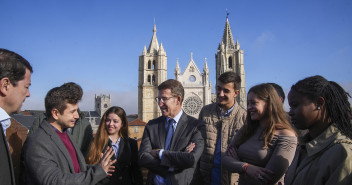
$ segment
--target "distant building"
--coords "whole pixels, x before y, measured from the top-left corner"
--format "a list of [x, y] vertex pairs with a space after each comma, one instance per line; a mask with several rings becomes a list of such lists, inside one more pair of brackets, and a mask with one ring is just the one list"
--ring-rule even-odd
[[93, 111], [81, 111], [84, 113], [85, 117], [90, 123], [92, 127], [93, 131], [95, 134], [99, 126], [101, 119], [101, 118], [107, 109], [111, 107], [111, 95], [109, 94], [108, 96], [104, 94], [100, 94], [100, 96], [97, 96], [95, 93], [95, 110]]
[[147, 123], [139, 119], [137, 115], [131, 115], [127, 117], [129, 118], [127, 119], [133, 119], [133, 121], [129, 121], [128, 127], [129, 133], [129, 137], [137, 140], [138, 142], [138, 147], [140, 143], [139, 141], [142, 137], [144, 132], [144, 129]]

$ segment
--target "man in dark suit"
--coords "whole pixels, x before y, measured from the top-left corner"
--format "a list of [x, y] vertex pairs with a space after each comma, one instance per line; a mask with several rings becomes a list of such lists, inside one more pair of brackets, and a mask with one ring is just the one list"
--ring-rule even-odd
[[107, 176], [112, 174], [107, 172], [113, 172], [113, 164], [117, 160], [111, 161], [110, 159], [114, 153], [111, 148], [106, 150], [100, 161], [97, 165], [87, 166], [84, 157], [71, 134], [67, 134], [67, 128], [72, 128], [79, 116], [77, 111], [78, 109], [78, 102], [82, 96], [82, 88], [78, 85], [64, 85], [53, 88], [47, 94], [45, 98], [45, 106], [47, 117], [40, 125], [33, 135], [27, 138], [23, 148], [24, 154], [24, 165], [26, 173], [26, 184], [31, 185], [42, 185], [46, 184], [67, 185], [91, 185], [95, 184]]
[[29, 62], [18, 54], [8, 50], [4, 49], [0, 49], [0, 124], [1, 122], [0, 129], [0, 184], [13, 185], [15, 184], [15, 179], [10, 152], [9, 151], [8, 144], [6, 138], [6, 129], [11, 125], [10, 116], [8, 116], [19, 112], [26, 97], [30, 97], [29, 88], [31, 84], [31, 78], [32, 68]]
[[203, 137], [204, 129], [204, 123], [188, 115], [182, 111], [181, 107], [184, 96], [184, 90], [182, 84], [175, 80], [171, 79], [161, 83], [158, 87], [158, 96], [156, 99], [160, 108], [162, 115], [161, 117], [149, 121], [145, 128], [139, 153], [139, 162], [141, 166], [145, 167], [149, 170], [147, 184], [164, 185], [182, 185], [194, 183], [193, 179], [195, 170], [200, 157], [204, 149], [204, 141]]

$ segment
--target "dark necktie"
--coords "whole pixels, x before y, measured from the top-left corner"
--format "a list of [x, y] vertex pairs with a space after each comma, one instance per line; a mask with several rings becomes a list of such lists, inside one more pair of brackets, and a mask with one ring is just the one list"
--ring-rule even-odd
[[167, 124], [166, 133], [165, 148], [165, 150], [169, 150], [170, 148], [171, 143], [174, 132], [173, 126], [174, 120], [175, 119], [169, 119]]
[[[169, 150], [171, 145], [171, 142], [173, 137], [174, 131], [173, 127], [174, 119], [169, 119], [167, 125], [166, 132], [165, 149], [165, 150]], [[165, 178], [164, 181], [166, 185], [172, 185], [170, 176], [169, 176]]]

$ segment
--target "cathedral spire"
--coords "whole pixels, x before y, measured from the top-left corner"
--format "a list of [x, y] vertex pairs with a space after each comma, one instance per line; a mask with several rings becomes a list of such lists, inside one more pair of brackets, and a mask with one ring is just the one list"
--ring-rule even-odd
[[145, 55], [147, 51], [146, 48], [146, 46], [144, 46], [143, 53], [143, 55]]
[[157, 31], [156, 28], [156, 24], [154, 24], [153, 32], [153, 36], [148, 49], [148, 53], [157, 53], [159, 49], [159, 45], [157, 40], [156, 31]]
[[203, 70], [203, 75], [209, 75], [209, 69], [207, 63], [207, 58], [205, 58], [205, 62]]
[[225, 47], [225, 49], [234, 49], [235, 44], [234, 41], [230, 25], [228, 19], [228, 13], [227, 15], [224, 31], [222, 42], [224, 43]]
[[207, 58], [205, 58], [205, 62], [203, 71], [209, 73], [209, 69], [207, 63]]
[[179, 58], [177, 58], [177, 61], [175, 71], [175, 76], [176, 80], [179, 80], [181, 72], [181, 70], [179, 64]]
[[165, 51], [163, 47], [162, 43], [160, 43], [159, 52], [158, 50], [159, 55], [161, 55], [165, 54]]

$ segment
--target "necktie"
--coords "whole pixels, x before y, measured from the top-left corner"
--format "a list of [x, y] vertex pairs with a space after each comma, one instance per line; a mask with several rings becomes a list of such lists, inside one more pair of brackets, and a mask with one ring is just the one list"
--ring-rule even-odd
[[165, 148], [165, 150], [169, 150], [170, 148], [171, 143], [174, 132], [173, 126], [174, 120], [175, 119], [169, 119], [168, 122], [166, 132]]
[[[173, 125], [174, 121], [174, 119], [169, 119], [168, 122], [166, 130], [166, 137], [165, 146], [165, 150], [169, 150], [171, 145], [172, 138], [174, 133]], [[169, 175], [168, 177], [164, 179], [165, 184], [167, 185], [171, 185], [171, 180]]]

